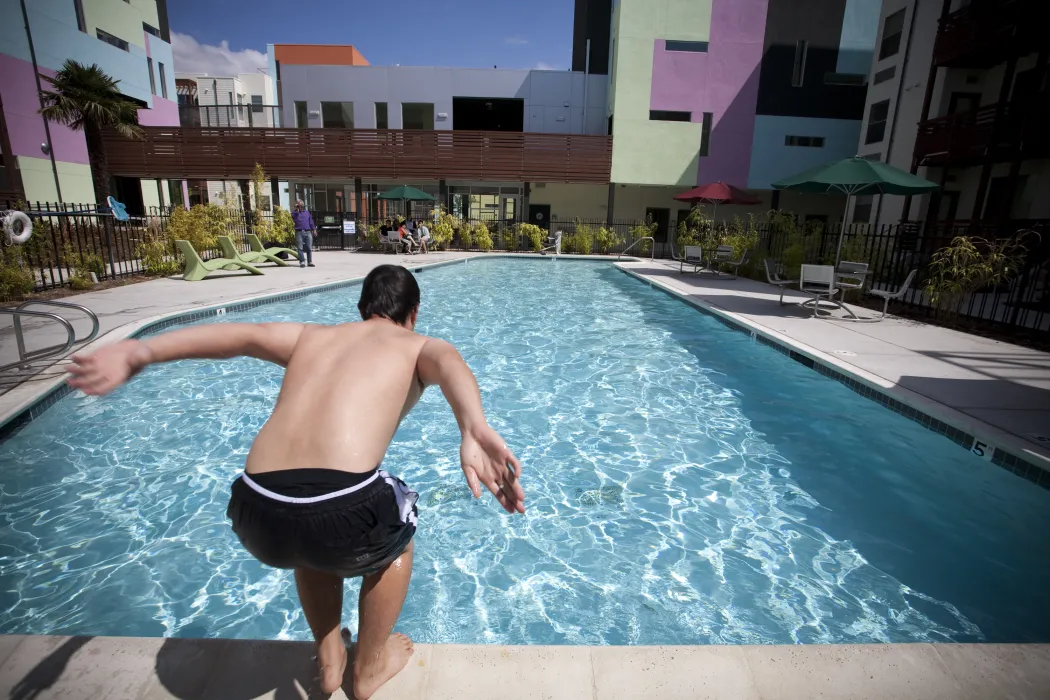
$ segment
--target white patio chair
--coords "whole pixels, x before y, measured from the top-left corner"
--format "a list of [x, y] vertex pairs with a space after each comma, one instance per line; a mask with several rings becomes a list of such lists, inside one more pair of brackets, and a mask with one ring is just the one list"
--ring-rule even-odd
[[784, 305], [783, 296], [784, 298], [784, 291], [787, 286], [798, 284], [800, 280], [792, 280], [783, 278], [784, 270], [781, 264], [770, 258], [765, 258], [764, 264], [767, 280], [769, 284], [779, 287], [780, 291], [779, 304]]
[[384, 234], [380, 233], [380, 240], [384, 248], [390, 247], [394, 253], [400, 252], [402, 246], [402, 242], [396, 228]]
[[680, 264], [680, 273], [684, 271], [684, 266], [687, 264], [692, 265], [694, 274], [703, 264], [703, 250], [701, 246], [692, 246], [688, 245], [684, 247], [683, 257], [679, 260]]
[[[843, 290], [861, 290], [864, 288], [869, 267], [868, 263], [844, 261], [840, 261], [837, 268], [837, 287]], [[853, 282], [844, 282], [843, 278], [854, 280]]]
[[887, 316], [888, 304], [890, 300], [898, 300], [902, 299], [910, 287], [918, 271], [917, 269], [913, 269], [909, 273], [899, 288], [893, 292], [886, 290], [878, 290], [872, 289], [868, 292], [874, 296], [884, 299], [884, 308], [881, 316], [878, 320], [882, 320]]
[[835, 269], [832, 265], [816, 265], [802, 264], [800, 278], [800, 289], [803, 293], [813, 297], [813, 299], [802, 303], [805, 305], [813, 303], [813, 316], [817, 316], [820, 301], [824, 299], [842, 308], [842, 304], [833, 298], [840, 291], [836, 288]]

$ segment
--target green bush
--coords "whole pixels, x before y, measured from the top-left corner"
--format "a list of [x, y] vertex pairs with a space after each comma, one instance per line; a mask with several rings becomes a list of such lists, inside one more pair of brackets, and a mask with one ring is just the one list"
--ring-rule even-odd
[[22, 258], [22, 247], [15, 245], [5, 248], [0, 248], [0, 301], [13, 301], [21, 299], [36, 287], [36, 278], [32, 271], [23, 265]]
[[520, 223], [517, 228], [517, 235], [526, 240], [527, 240], [532, 251], [539, 252], [543, 247], [544, 239], [547, 233], [546, 230], [534, 224], [526, 223]]
[[[291, 245], [294, 241], [295, 237], [294, 232], [294, 222], [290, 212], [279, 206], [274, 209], [273, 220], [270, 230], [270, 241], [285, 245]], [[375, 224], [377, 238], [378, 236], [378, 224]]]
[[470, 226], [470, 235], [472, 240], [478, 247], [481, 251], [490, 251], [493, 247], [493, 241], [487, 225], [483, 222], [479, 221]]
[[996, 240], [987, 240], [979, 237], [961, 236], [953, 238], [949, 245], [936, 251], [931, 258], [928, 277], [924, 289], [936, 309], [947, 312], [953, 319], [957, 316], [961, 305], [967, 297], [983, 288], [997, 286], [1013, 280], [1022, 268], [1027, 252], [1025, 241], [1028, 231], [1020, 231], [1014, 237]]
[[[658, 223], [651, 221], [643, 222], [639, 221], [629, 229], [629, 234], [633, 242], [646, 237], [654, 237], [658, 227]], [[631, 250], [631, 255], [636, 254], [640, 256], [648, 255], [652, 247], [652, 241], [644, 240]]]
[[623, 239], [618, 235], [614, 229], [603, 227], [598, 227], [594, 239], [595, 246], [600, 253], [606, 254], [623, 243]]
[[431, 211], [433, 222], [429, 227], [431, 234], [431, 240], [429, 247], [442, 250], [446, 250], [451, 243], [457, 230], [462, 228], [462, 221], [457, 217], [448, 212], [442, 206]]
[[570, 233], [563, 235], [562, 246], [562, 252], [573, 254], [588, 255], [592, 252], [596, 233], [595, 227], [587, 224], [583, 224], [577, 220], [574, 226], [574, 230]]

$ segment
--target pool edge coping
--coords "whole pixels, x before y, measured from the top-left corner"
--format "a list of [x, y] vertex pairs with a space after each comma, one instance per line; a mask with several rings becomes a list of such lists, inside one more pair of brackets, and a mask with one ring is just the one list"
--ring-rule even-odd
[[748, 334], [754, 339], [824, 376], [837, 381], [864, 398], [874, 401], [931, 431], [946, 437], [963, 449], [972, 452], [979, 445], [992, 448], [992, 454], [986, 461], [1050, 491], [1050, 455], [1042, 454], [1016, 436], [928, 397], [901, 386], [897, 383], [845, 362], [800, 341], [767, 328], [747, 318], [721, 308], [704, 299], [683, 292], [665, 283], [616, 262], [614, 267], [629, 276], [653, 287], [711, 316], [731, 329]]

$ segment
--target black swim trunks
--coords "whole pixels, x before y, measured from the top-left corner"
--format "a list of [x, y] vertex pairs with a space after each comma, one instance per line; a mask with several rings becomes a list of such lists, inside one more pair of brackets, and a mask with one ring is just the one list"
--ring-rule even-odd
[[324, 469], [294, 469], [253, 475], [243, 474], [233, 482], [227, 514], [237, 535], [248, 552], [266, 565], [283, 569], [303, 567], [347, 577], [367, 576], [379, 572], [405, 550], [416, 530], [418, 494], [410, 490], [403, 481], [379, 469], [360, 474]]

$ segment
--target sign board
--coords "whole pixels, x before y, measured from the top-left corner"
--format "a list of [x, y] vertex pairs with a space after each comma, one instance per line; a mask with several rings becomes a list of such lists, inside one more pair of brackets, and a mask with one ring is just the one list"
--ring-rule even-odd
[[356, 235], [356, 220], [343, 220], [343, 235]]

